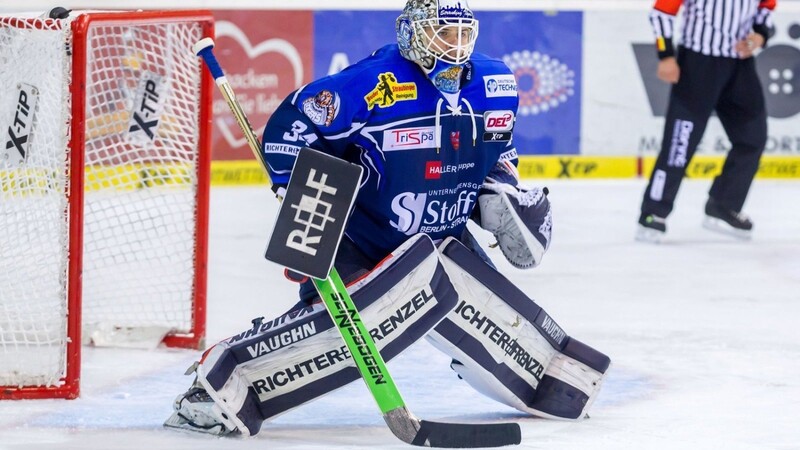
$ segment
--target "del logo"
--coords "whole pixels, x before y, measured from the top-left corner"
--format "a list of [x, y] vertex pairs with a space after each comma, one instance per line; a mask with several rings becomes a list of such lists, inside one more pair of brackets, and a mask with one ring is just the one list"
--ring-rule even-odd
[[374, 89], [367, 94], [364, 98], [368, 105], [368, 109], [372, 109], [376, 105], [381, 108], [390, 107], [399, 101], [414, 100], [417, 98], [417, 88], [415, 83], [411, 82], [403, 83], [399, 83], [392, 72], [386, 72], [378, 76], [379, 80]]
[[485, 130], [488, 132], [504, 132], [512, 130], [514, 122], [514, 113], [509, 110], [502, 110], [498, 111], [487, 111], [484, 115]]
[[425, 175], [425, 179], [440, 179], [442, 171], [442, 161], [426, 161]]

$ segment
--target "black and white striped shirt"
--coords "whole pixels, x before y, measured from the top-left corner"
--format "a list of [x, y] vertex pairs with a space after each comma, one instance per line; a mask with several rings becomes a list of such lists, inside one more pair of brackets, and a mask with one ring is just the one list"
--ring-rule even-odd
[[766, 41], [773, 27], [771, 13], [775, 6], [776, 0], [656, 0], [654, 7], [649, 16], [656, 38], [659, 57], [663, 58], [674, 55], [675, 18], [682, 3], [683, 7], [679, 44], [682, 46], [705, 55], [713, 56], [739, 58], [735, 48], [736, 43], [744, 39], [753, 31], [763, 35]]

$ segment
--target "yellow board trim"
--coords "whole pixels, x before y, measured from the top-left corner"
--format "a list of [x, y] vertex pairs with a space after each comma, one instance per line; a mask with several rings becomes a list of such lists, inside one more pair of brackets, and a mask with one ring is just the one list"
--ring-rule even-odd
[[[184, 163], [148, 163], [146, 164], [129, 164], [112, 166], [96, 165], [86, 167], [84, 178], [84, 191], [99, 191], [112, 189], [119, 191], [131, 191], [147, 188], [188, 188], [195, 184], [196, 177], [194, 164]], [[0, 169], [0, 193], [14, 195], [25, 195], [29, 194], [64, 190], [67, 179], [66, 173], [59, 174], [53, 169], [30, 167], [21, 167], [8, 169]]]
[[[546, 156], [520, 156], [518, 169], [523, 180], [551, 179], [604, 179], [649, 178], [655, 163], [655, 156], [641, 158], [625, 156], [550, 155]], [[185, 163], [169, 164], [144, 164], [113, 166], [91, 166], [87, 168], [84, 182], [86, 191], [98, 191], [106, 189], [131, 190], [152, 187], [189, 187], [195, 179], [194, 165]], [[269, 181], [259, 162], [252, 160], [211, 161], [211, 186], [269, 185]], [[7, 194], [13, 192], [61, 189], [52, 185], [55, 175], [51, 170], [40, 168], [0, 169], [0, 191]], [[768, 156], [763, 156], [756, 177], [760, 179], [785, 179], [800, 180], [800, 156]], [[724, 156], [695, 155], [685, 172], [687, 178], [710, 179], [719, 174], [724, 163]]]
[[[633, 156], [595, 156], [573, 155], [553, 155], [551, 156], [520, 156], [518, 168], [522, 179], [621, 179], [641, 177], [648, 178], [655, 163], [655, 156], [640, 158]], [[269, 184], [258, 162], [249, 160], [235, 161], [213, 161], [211, 169], [211, 184], [216, 186]], [[800, 156], [763, 156], [757, 178], [766, 179], [800, 179]], [[715, 156], [695, 155], [687, 169], [687, 178], [712, 178], [720, 173], [724, 160], [724, 156]]]

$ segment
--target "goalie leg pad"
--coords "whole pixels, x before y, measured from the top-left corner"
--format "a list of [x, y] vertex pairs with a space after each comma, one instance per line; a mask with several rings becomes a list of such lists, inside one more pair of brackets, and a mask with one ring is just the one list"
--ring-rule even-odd
[[541, 382], [537, 388], [531, 406], [540, 416], [559, 419], [579, 419], [585, 416], [598, 394], [604, 379], [604, 375], [610, 364], [610, 360], [607, 356], [571, 337], [567, 337], [564, 347], [547, 368]]
[[461, 377], [482, 394], [527, 413], [543, 417], [566, 419], [582, 418], [597, 395], [610, 361], [608, 357], [568, 336], [548, 314], [503, 276], [490, 268], [455, 239], [447, 239], [440, 245], [442, 262], [459, 295], [458, 305], [427, 337], [432, 344], [454, 359], [452, 367]]
[[[244, 435], [255, 435], [265, 421], [360, 378], [352, 358], [323, 304], [318, 302], [268, 321], [255, 321], [252, 328], [216, 345], [203, 359], [197, 369], [198, 379], [218, 405], [237, 422], [237, 428]], [[432, 241], [424, 234], [412, 238], [363, 278], [347, 287], [366, 327], [385, 360], [390, 360], [430, 331], [455, 305], [457, 295], [444, 270]]]

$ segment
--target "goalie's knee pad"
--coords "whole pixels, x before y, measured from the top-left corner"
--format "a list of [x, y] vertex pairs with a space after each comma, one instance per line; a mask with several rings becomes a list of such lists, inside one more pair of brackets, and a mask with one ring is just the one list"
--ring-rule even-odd
[[442, 261], [459, 295], [458, 305], [428, 336], [429, 342], [454, 359], [452, 367], [461, 377], [477, 390], [487, 396], [524, 412], [543, 417], [566, 419], [581, 419], [598, 394], [610, 360], [607, 356], [568, 336], [550, 316], [503, 276], [490, 268], [456, 240], [448, 239], [440, 245]]
[[[341, 387], [360, 377], [349, 352], [323, 304], [318, 302], [268, 321], [255, 321], [251, 329], [218, 344], [205, 354], [197, 369], [198, 380], [217, 404], [236, 424], [238, 431], [245, 435], [256, 434], [264, 421]], [[426, 334], [455, 306], [457, 295], [439, 259], [438, 253], [431, 240], [426, 235], [418, 235], [409, 240], [362, 279], [349, 286], [348, 290], [365, 325], [384, 359], [388, 361]]]

